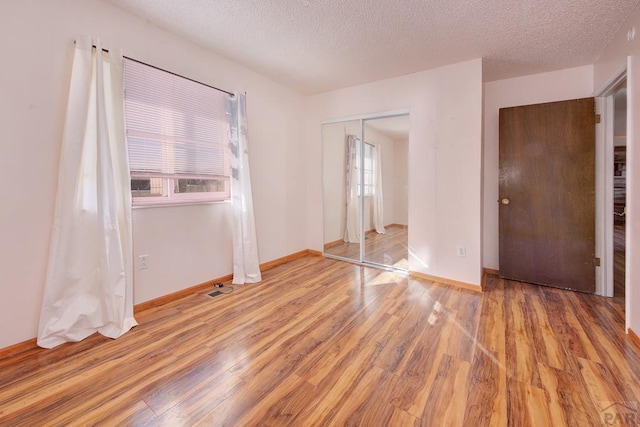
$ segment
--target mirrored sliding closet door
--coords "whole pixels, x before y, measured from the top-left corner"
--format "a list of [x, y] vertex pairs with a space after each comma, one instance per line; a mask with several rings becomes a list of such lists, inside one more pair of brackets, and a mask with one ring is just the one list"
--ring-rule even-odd
[[363, 117], [354, 120], [336, 121], [323, 124], [323, 153], [324, 223], [324, 255], [357, 262], [408, 270], [408, 161], [409, 117], [406, 113], [398, 114]]

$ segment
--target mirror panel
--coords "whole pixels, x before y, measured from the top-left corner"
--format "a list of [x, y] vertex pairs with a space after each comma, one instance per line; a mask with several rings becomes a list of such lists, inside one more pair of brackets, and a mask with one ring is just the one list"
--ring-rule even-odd
[[[357, 193], [359, 186], [359, 167], [347, 176], [348, 142], [351, 135], [352, 146], [357, 146], [360, 139], [361, 127], [360, 120], [322, 124], [322, 166], [323, 188], [323, 225], [324, 253], [356, 261], [361, 261], [359, 238], [360, 220], [360, 209], [358, 203], [348, 203], [347, 193], [350, 189], [352, 195]], [[347, 230], [347, 207], [350, 211], [349, 234]], [[353, 197], [349, 197], [349, 201], [353, 202]]]
[[364, 193], [363, 223], [365, 232], [364, 261], [377, 264], [408, 270], [408, 161], [409, 115], [368, 119], [364, 121], [364, 162]]
[[324, 254], [353, 261], [375, 264], [408, 270], [408, 167], [409, 115], [401, 115], [354, 120], [322, 124], [323, 219]]

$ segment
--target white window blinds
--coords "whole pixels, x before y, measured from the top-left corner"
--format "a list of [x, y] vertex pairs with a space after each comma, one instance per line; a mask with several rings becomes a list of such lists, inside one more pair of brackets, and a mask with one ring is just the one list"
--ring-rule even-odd
[[229, 129], [226, 111], [227, 94], [209, 87], [135, 61], [125, 59], [125, 103], [127, 136], [131, 177], [142, 177], [204, 179], [215, 179], [228, 181], [230, 172], [228, 149], [229, 137]]

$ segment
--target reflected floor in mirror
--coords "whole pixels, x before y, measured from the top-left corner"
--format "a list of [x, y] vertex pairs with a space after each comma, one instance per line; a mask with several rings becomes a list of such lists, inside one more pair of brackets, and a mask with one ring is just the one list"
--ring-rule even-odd
[[[365, 261], [389, 266], [406, 270], [408, 270], [408, 227], [401, 225], [393, 224], [385, 227], [387, 231], [383, 234], [379, 234], [374, 230], [369, 231], [365, 234], [366, 238], [365, 243]], [[360, 252], [360, 243], [346, 243], [341, 240], [325, 245], [324, 253], [351, 259], [358, 260]]]

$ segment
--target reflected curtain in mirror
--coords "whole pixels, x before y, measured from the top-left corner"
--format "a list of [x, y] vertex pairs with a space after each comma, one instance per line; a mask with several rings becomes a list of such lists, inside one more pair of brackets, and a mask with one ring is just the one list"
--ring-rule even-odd
[[372, 173], [373, 185], [373, 201], [372, 199], [373, 207], [373, 219], [375, 231], [379, 234], [384, 234], [386, 231], [384, 225], [384, 211], [382, 177], [382, 154], [380, 145], [371, 145], [371, 152]]
[[345, 174], [346, 178], [345, 182], [346, 198], [346, 219], [344, 235], [344, 241], [348, 243], [360, 243], [360, 205], [358, 196], [359, 188], [359, 158], [358, 153], [359, 149], [359, 140], [353, 135], [346, 135], [345, 140], [346, 153], [345, 162]]

